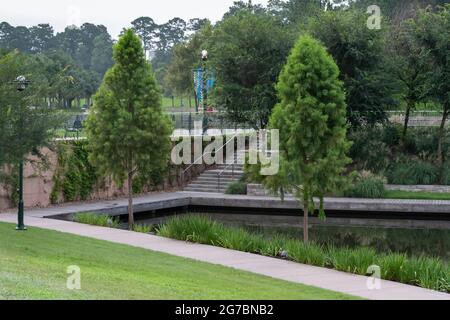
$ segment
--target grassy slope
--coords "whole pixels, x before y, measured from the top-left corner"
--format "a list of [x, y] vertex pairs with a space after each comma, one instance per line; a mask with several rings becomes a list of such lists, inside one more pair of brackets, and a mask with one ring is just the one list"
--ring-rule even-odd
[[[0, 223], [0, 299], [349, 299], [349, 296], [315, 288], [291, 283], [219, 266], [203, 263], [137, 248], [50, 231], [33, 228], [26, 232], [16, 232], [11, 224]], [[82, 291], [70, 291], [66, 289], [66, 268], [71, 265], [78, 265], [82, 270]]]
[[422, 192], [418, 192], [398, 191], [387, 191], [385, 197], [383, 198], [390, 199], [403, 199], [430, 200], [450, 200], [450, 194], [446, 193], [440, 193]]

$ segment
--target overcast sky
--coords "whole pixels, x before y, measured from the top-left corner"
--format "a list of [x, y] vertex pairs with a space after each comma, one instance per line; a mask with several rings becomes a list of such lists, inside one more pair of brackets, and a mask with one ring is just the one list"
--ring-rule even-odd
[[[141, 16], [150, 16], [158, 23], [163, 23], [174, 17], [180, 17], [186, 20], [197, 17], [202, 18], [206, 17], [213, 21], [218, 21], [232, 4], [234, 0], [18, 0], [12, 1], [4, 1], [0, 10], [0, 21], [6, 21], [13, 25], [22, 25], [29, 26], [41, 23], [50, 23], [58, 31], [62, 31], [66, 26], [86, 22], [105, 25], [115, 38], [123, 28], [128, 26], [131, 21]], [[253, 0], [253, 3], [259, 3], [266, 4], [268, 0]]]

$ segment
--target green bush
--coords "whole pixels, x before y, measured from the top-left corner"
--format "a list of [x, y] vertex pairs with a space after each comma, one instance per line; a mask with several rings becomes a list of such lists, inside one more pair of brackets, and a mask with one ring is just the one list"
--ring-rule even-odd
[[163, 225], [158, 228], [157, 233], [162, 236], [184, 241], [206, 244], [210, 244], [214, 245], [219, 243], [220, 239], [219, 234], [223, 233], [223, 227], [214, 221], [206, 217], [196, 215], [174, 217], [170, 219]]
[[390, 148], [396, 147], [400, 144], [401, 138], [402, 126], [392, 124], [388, 124], [383, 127], [381, 135], [381, 139], [387, 146], [392, 147]]
[[350, 150], [349, 155], [356, 165], [357, 168], [361, 170], [369, 170], [373, 172], [383, 172], [388, 166], [391, 160], [390, 157], [392, 152], [386, 142], [383, 141], [383, 133], [381, 128], [376, 127], [374, 128], [365, 128], [353, 131], [349, 134], [349, 140], [353, 142], [353, 144]]
[[328, 260], [326, 252], [322, 246], [314, 244], [306, 244], [297, 240], [293, 239], [284, 239], [284, 247], [290, 259], [297, 262], [315, 266], [324, 267], [329, 266]]
[[448, 162], [444, 164], [442, 172], [442, 184], [447, 186], [450, 185], [450, 162], [449, 164]]
[[386, 191], [385, 186], [386, 182], [387, 182], [385, 178], [371, 173], [367, 171], [363, 171], [357, 175], [353, 184], [344, 191], [344, 195], [347, 197], [364, 198], [384, 198]]
[[366, 275], [369, 267], [373, 265], [380, 266], [383, 279], [390, 280], [450, 293], [450, 267], [437, 258], [419, 257], [409, 257], [403, 254], [378, 253], [373, 249], [364, 247], [354, 249], [329, 246], [322, 246], [314, 243], [306, 244], [294, 238], [279, 234], [276, 234], [269, 239], [260, 234], [250, 232], [241, 228], [229, 227], [214, 221], [209, 217], [198, 215], [177, 216], [169, 220], [157, 230], [158, 235], [180, 240], [219, 246], [235, 250], [275, 257], [282, 257], [297, 262], [322, 267], [327, 267], [346, 272], [362, 275]]
[[239, 182], [234, 182], [230, 184], [226, 190], [225, 194], [236, 195], [246, 195], [247, 193], [247, 185], [245, 182], [237, 181]]
[[388, 173], [388, 177], [389, 183], [393, 184], [404, 185], [430, 185], [435, 184], [439, 182], [440, 174], [440, 169], [436, 166], [430, 163], [425, 162], [421, 161], [413, 161], [408, 163], [402, 162], [396, 163], [391, 169]]
[[[438, 139], [438, 128], [428, 127], [421, 127], [417, 128], [414, 128], [408, 131], [405, 143], [405, 147], [407, 152], [413, 155], [419, 156], [423, 159], [435, 159], [437, 155]], [[450, 137], [447, 131], [443, 145], [444, 153], [447, 153], [449, 148]]]
[[152, 226], [144, 224], [135, 224], [133, 227], [133, 231], [135, 232], [149, 234], [152, 230]]
[[74, 221], [79, 223], [105, 227], [118, 228], [119, 224], [119, 220], [116, 218], [112, 218], [106, 215], [97, 214], [88, 212], [84, 213], [79, 213], [74, 216]]
[[328, 250], [329, 260], [332, 267], [337, 270], [356, 274], [365, 275], [369, 267], [376, 264], [377, 258], [377, 254], [375, 250], [368, 248], [358, 248], [354, 249], [340, 248], [329, 247]]

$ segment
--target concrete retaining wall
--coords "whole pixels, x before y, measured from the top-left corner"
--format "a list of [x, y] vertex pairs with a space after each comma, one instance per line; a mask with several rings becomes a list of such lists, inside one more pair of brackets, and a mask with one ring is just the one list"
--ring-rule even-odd
[[[24, 198], [25, 206], [29, 208], [34, 207], [47, 207], [51, 205], [50, 197], [54, 186], [53, 177], [57, 168], [57, 153], [48, 149], [43, 149], [42, 152], [48, 160], [48, 164], [44, 167], [41, 161], [34, 157], [29, 158], [35, 161], [33, 164], [27, 163], [24, 168]], [[207, 165], [196, 165], [191, 168], [183, 175], [181, 173], [181, 168], [176, 172], [172, 171], [167, 178], [163, 185], [155, 187], [156, 190], [144, 190], [145, 192], [156, 191], [172, 191], [177, 190], [207, 169]], [[127, 183], [122, 187], [118, 187], [109, 176], [101, 186], [97, 186], [87, 200], [103, 200], [114, 199], [126, 196], [128, 192]], [[6, 210], [14, 207], [11, 201], [11, 191], [9, 186], [0, 184], [0, 210]]]

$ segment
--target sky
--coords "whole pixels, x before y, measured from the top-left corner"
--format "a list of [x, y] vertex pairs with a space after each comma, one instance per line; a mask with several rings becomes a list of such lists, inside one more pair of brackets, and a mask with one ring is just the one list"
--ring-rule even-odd
[[[62, 31], [67, 25], [79, 25], [85, 22], [105, 25], [115, 39], [122, 29], [129, 26], [131, 21], [142, 16], [150, 16], [159, 24], [166, 22], [175, 16], [187, 20], [193, 18], [207, 18], [213, 21], [219, 20], [232, 4], [234, 0], [17, 0], [4, 2], [0, 11], [0, 21], [5, 21], [15, 26], [19, 25], [30, 26], [42, 23], [49, 23], [58, 31]], [[267, 4], [268, 0], [253, 0], [254, 4]]]

